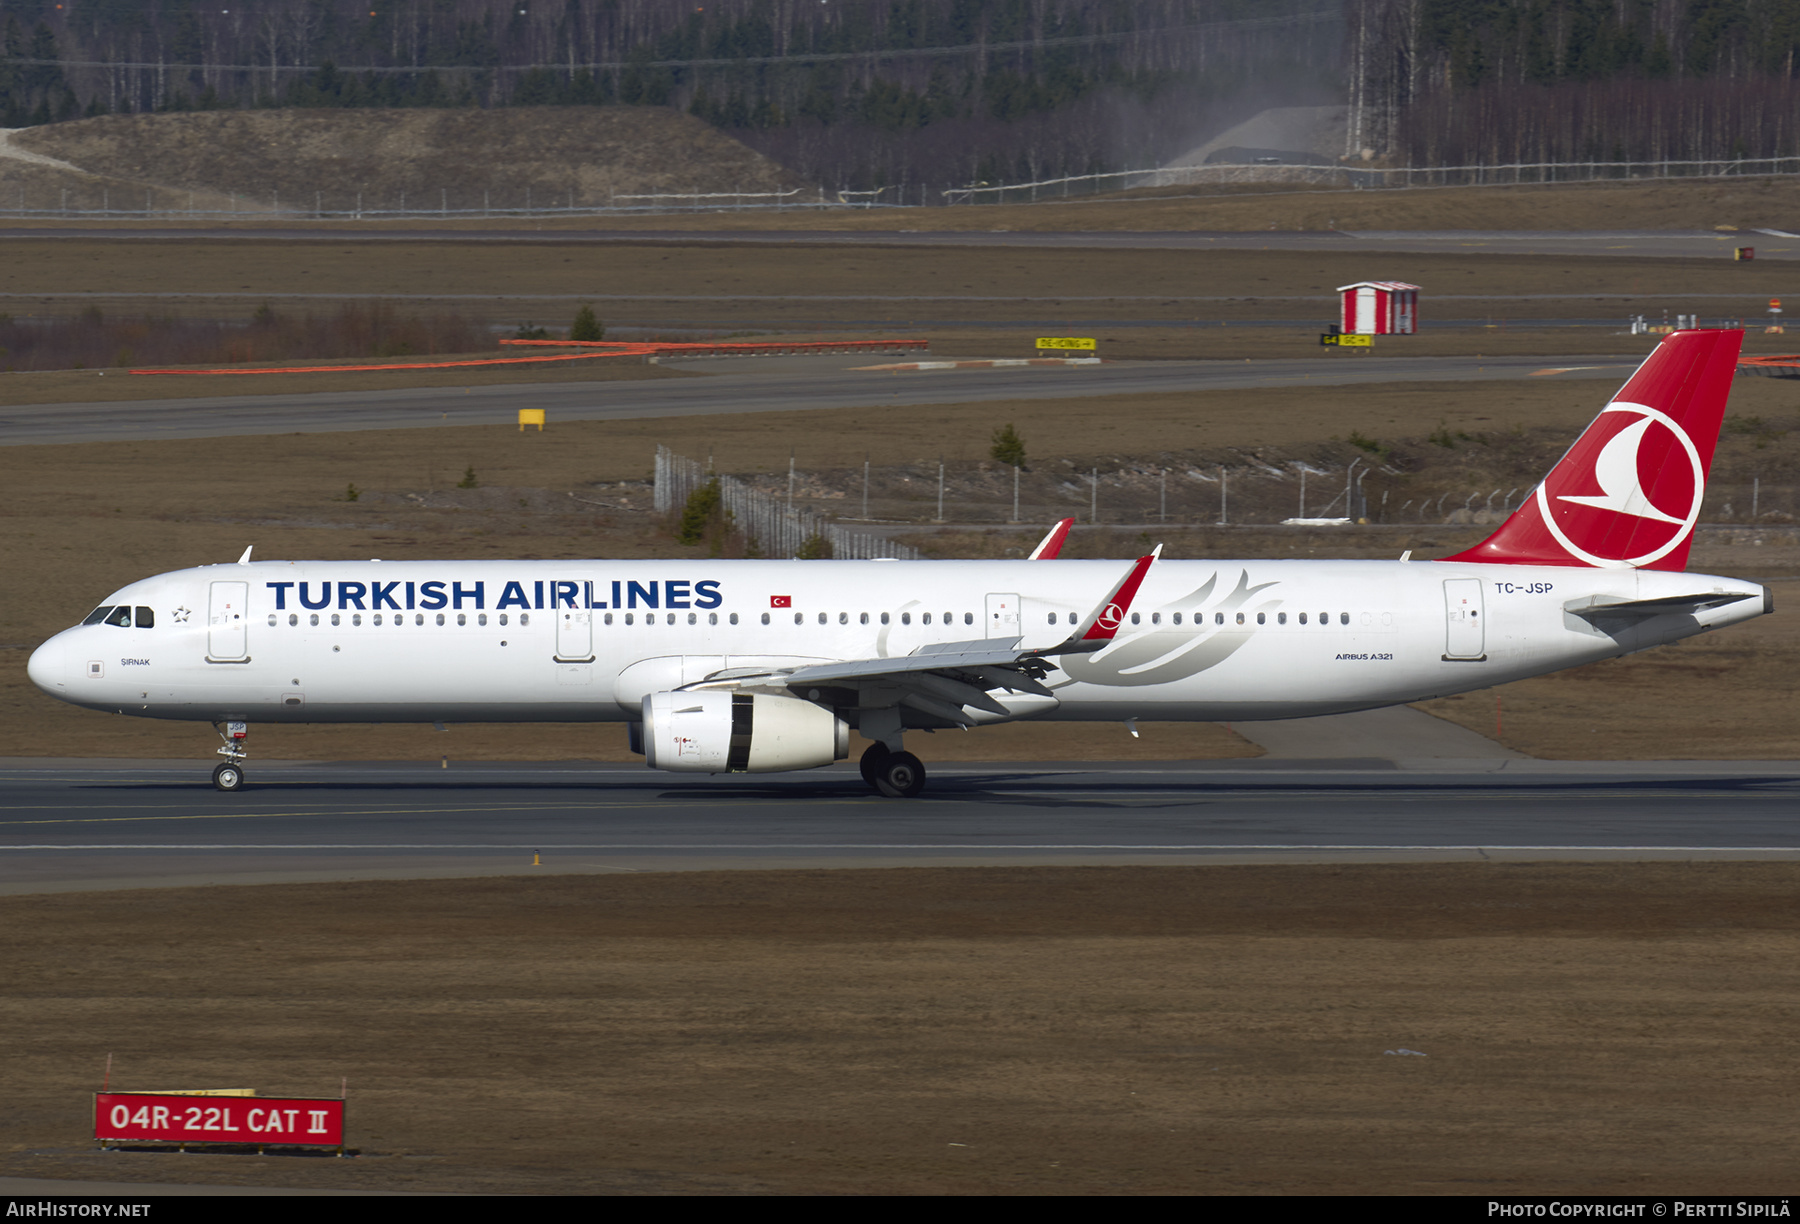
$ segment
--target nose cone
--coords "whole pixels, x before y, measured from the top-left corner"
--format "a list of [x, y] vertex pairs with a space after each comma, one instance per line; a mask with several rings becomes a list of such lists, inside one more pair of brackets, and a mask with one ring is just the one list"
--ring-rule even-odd
[[68, 648], [65, 634], [58, 634], [41, 645], [31, 656], [28, 662], [28, 676], [35, 685], [46, 692], [59, 697], [66, 697], [68, 674], [67, 664]]

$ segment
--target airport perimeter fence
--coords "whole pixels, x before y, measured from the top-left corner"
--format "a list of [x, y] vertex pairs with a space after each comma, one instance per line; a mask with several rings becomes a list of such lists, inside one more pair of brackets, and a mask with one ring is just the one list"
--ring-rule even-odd
[[24, 186], [0, 199], [0, 218], [151, 219], [427, 220], [599, 218], [612, 215], [918, 208], [947, 205], [1036, 203], [1142, 189], [1281, 184], [1368, 190], [1683, 178], [1766, 177], [1800, 175], [1800, 156], [1761, 159], [1487, 164], [1455, 166], [1370, 167], [1365, 165], [1227, 164], [1156, 168], [1064, 176], [1024, 182], [936, 188], [909, 182], [864, 190], [811, 188], [780, 191], [689, 191], [608, 195], [607, 200], [584, 199], [573, 192], [549, 196], [526, 187], [514, 198], [497, 199], [487, 190], [478, 199], [464, 190], [442, 188], [384, 198], [350, 187], [322, 188], [298, 199], [275, 192], [221, 196], [154, 188], [129, 196], [111, 187], [64, 189], [35, 196]]
[[[1065, 516], [1083, 525], [1139, 531], [1203, 527], [1324, 527], [1357, 523], [1393, 527], [1496, 527], [1535, 494], [1531, 482], [1476, 488], [1434, 480], [1424, 484], [1382, 464], [1358, 459], [1343, 467], [1295, 461], [1274, 465], [1252, 458], [1228, 466], [1144, 465], [1074, 470], [1061, 463], [1036, 463], [1020, 481], [1012, 468], [969, 461], [796, 470], [791, 462], [784, 496], [779, 474], [748, 478], [718, 476], [706, 465], [659, 446], [655, 464], [654, 509], [671, 519], [682, 514], [693, 494], [717, 478], [722, 506], [731, 514], [730, 530], [752, 540], [759, 555], [917, 558], [918, 552], [875, 533], [888, 523], [902, 531], [924, 527], [1043, 527]], [[1797, 487], [1787, 481], [1732, 473], [1710, 481], [1700, 523], [1712, 530], [1747, 528], [1772, 531], [1770, 542], [1793, 543]], [[817, 508], [821, 502], [842, 508], [835, 514]]]
[[658, 445], [654, 471], [654, 505], [657, 512], [667, 515], [681, 514], [693, 495], [716, 479], [722, 504], [734, 532], [741, 533], [758, 554], [781, 559], [813, 554], [822, 545], [833, 559], [919, 559], [919, 551], [876, 535], [845, 528], [828, 517], [755, 489], [736, 477], [711, 473], [706, 466]]
[[525, 218], [538, 219], [598, 217], [617, 215], [762, 211], [810, 211], [899, 206], [903, 195], [907, 206], [920, 207], [928, 201], [923, 185], [897, 189], [827, 191], [823, 188], [780, 191], [690, 191], [609, 195], [605, 201], [582, 199], [573, 193], [547, 196], [528, 187], [512, 198], [495, 198], [491, 191], [483, 191], [479, 198], [461, 190], [446, 188], [380, 198], [373, 193], [349, 188], [320, 189], [299, 198], [276, 191], [225, 195], [150, 188], [140, 196], [108, 187], [61, 189], [35, 196], [24, 186], [0, 198], [0, 217], [23, 219], [59, 217], [94, 219], [269, 219], [350, 221], [436, 218], [446, 220]]
[[1764, 177], [1800, 174], [1800, 156], [1774, 158], [1693, 160], [1553, 162], [1391, 167], [1320, 164], [1214, 164], [1064, 176], [1021, 183], [972, 185], [942, 191], [945, 204], [1009, 204], [1045, 202], [1065, 198], [1155, 188], [1281, 184], [1375, 190], [1459, 186], [1513, 185], [1683, 178]]

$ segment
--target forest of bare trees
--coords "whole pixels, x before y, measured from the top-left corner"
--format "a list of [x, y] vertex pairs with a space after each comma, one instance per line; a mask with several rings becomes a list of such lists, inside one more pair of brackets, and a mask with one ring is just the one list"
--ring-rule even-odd
[[280, 106], [654, 105], [680, 108], [718, 125], [812, 179], [853, 188], [898, 182], [962, 185], [974, 180], [1111, 170], [1156, 163], [1205, 133], [1271, 104], [1329, 102], [1341, 95], [1341, 12], [1337, 0], [725, 0], [701, 6], [682, 0], [244, 0], [228, 5], [187, 0], [0, 0], [0, 125], [16, 127], [107, 113]]
[[1800, 0], [1346, 0], [1345, 21], [1351, 116], [1346, 152], [1400, 164], [1433, 165], [1763, 158], [1798, 154]]

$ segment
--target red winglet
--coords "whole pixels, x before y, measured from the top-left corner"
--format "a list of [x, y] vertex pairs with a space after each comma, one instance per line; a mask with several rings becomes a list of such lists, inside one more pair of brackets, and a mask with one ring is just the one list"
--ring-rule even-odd
[[1064, 518], [1055, 525], [1028, 557], [1029, 560], [1056, 559], [1065, 543], [1075, 520], [1071, 518]]
[[1150, 567], [1160, 555], [1160, 544], [1152, 554], [1139, 558], [1124, 579], [1106, 599], [1102, 601], [1087, 627], [1077, 640], [1083, 643], [1104, 643], [1112, 640], [1117, 630], [1124, 622], [1132, 602]]
[[1528, 498], [1486, 541], [1444, 560], [1511, 564], [1683, 570], [1686, 562], [1744, 333], [1734, 330], [1692, 330], [1673, 333], [1664, 339]]

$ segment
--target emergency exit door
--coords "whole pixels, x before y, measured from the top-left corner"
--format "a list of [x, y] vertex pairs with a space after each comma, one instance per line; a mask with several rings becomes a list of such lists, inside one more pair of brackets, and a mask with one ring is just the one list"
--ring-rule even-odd
[[589, 610], [565, 607], [558, 612], [556, 660], [560, 662], [592, 662], [595, 657], [592, 642], [592, 614]]
[[1020, 597], [1015, 593], [991, 593], [986, 596], [986, 620], [985, 637], [989, 639], [1015, 638], [1021, 636]]

